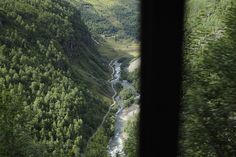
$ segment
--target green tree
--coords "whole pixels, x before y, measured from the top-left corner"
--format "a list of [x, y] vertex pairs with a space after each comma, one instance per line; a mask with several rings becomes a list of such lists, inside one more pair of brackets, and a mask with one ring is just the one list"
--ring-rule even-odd
[[[30, 110], [25, 109], [26, 105], [27, 105], [24, 100], [24, 97], [16, 92], [12, 95], [9, 89], [5, 89], [1, 88], [0, 97], [0, 152], [1, 156], [12, 157], [18, 156], [21, 157], [32, 155], [32, 150], [37, 150], [37, 146], [33, 144], [30, 131], [30, 121], [32, 113], [31, 114]], [[36, 154], [33, 156], [37, 156], [37, 152]]]
[[85, 155], [87, 157], [108, 157], [107, 147], [108, 143], [108, 137], [106, 136], [103, 128], [99, 128], [99, 129], [96, 134], [93, 138], [89, 144], [87, 148], [87, 152], [86, 150]]
[[135, 117], [135, 119], [128, 122], [127, 127], [126, 125], [125, 132], [126, 132], [128, 137], [125, 141], [124, 147], [124, 151], [127, 157], [138, 157], [139, 155], [139, 123], [138, 125], [139, 121], [139, 118], [137, 117]]

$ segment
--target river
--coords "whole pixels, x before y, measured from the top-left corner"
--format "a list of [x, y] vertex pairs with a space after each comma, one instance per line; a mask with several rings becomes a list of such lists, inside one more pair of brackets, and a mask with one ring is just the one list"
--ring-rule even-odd
[[[123, 157], [125, 155], [124, 152], [123, 148], [124, 146], [124, 131], [123, 131], [125, 123], [126, 122], [128, 118], [125, 121], [124, 118], [127, 114], [128, 116], [126, 117], [130, 117], [128, 114], [132, 112], [132, 114], [137, 113], [135, 112], [140, 110], [139, 109], [138, 105], [134, 105], [134, 103], [131, 107], [131, 111], [128, 111], [128, 113], [126, 108], [124, 108], [123, 102], [119, 96], [120, 95], [115, 94], [113, 98], [114, 102], [115, 100], [115, 105], [118, 105], [118, 109], [119, 108], [115, 116], [116, 116], [114, 135], [111, 139], [110, 139], [108, 147], [108, 152], [111, 157], [116, 157], [118, 153], [119, 155], [119, 156]], [[114, 70], [113, 78], [111, 81], [111, 85], [116, 94], [117, 93], [113, 87], [116, 85], [114, 84], [121, 83], [124, 89], [125, 88], [131, 88], [134, 90], [135, 90], [131, 83], [125, 80], [120, 80], [121, 71], [121, 67], [122, 63], [119, 63], [118, 60], [114, 60], [114, 61], [111, 65], [113, 70]], [[136, 92], [135, 92], [137, 100], [138, 98], [139, 100], [140, 95]]]
[[[116, 116], [114, 135], [109, 141], [108, 150], [108, 152], [111, 157], [116, 157], [118, 153], [120, 157], [122, 157], [125, 155], [123, 150], [124, 144], [124, 133], [123, 129], [125, 124], [131, 117], [139, 112], [139, 105], [134, 104], [132, 105], [128, 108], [124, 108], [123, 102], [117, 93], [115, 86], [118, 82], [122, 84], [123, 88], [132, 88], [136, 97], [135, 99], [139, 99], [140, 95], [136, 92], [134, 86], [133, 88], [132, 84], [125, 80], [120, 80], [121, 72], [121, 65], [123, 64], [118, 62], [119, 59], [113, 59], [109, 64], [109, 68], [110, 66], [112, 70], [111, 79], [107, 81], [111, 82], [111, 87], [114, 93], [112, 97], [113, 103], [109, 108], [108, 112], [107, 112], [98, 128], [102, 126], [106, 119], [111, 109], [114, 105], [118, 105], [118, 110], [116, 113], [115, 118]], [[98, 130], [99, 129], [97, 129], [94, 134], [90, 137], [85, 148], [85, 152], [91, 140], [96, 134]], [[84, 156], [84, 154], [81, 155]]]

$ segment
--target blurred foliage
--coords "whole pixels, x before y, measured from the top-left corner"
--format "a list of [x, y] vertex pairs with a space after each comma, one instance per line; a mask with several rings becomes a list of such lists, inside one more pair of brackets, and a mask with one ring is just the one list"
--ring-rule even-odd
[[184, 49], [183, 93], [181, 119], [179, 156], [192, 156], [201, 157], [210, 156], [214, 157], [229, 156], [236, 156], [235, 146], [236, 134], [235, 135], [236, 127], [235, 118], [236, 112], [235, 108], [236, 86], [235, 70], [236, 54], [235, 55], [236, 35], [235, 23], [236, 17], [236, 6], [234, 1], [227, 0], [223, 1], [219, 0], [188, 0], [186, 4], [185, 38]]

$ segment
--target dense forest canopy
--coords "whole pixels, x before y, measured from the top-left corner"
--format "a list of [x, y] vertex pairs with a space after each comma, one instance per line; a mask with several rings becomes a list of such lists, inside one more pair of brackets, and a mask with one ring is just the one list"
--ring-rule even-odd
[[98, 77], [97, 84], [102, 81], [104, 82], [110, 76], [108, 68], [105, 64], [107, 60], [101, 57], [97, 51], [85, 24], [82, 22], [79, 10], [69, 3], [65, 1], [57, 0], [1, 0], [0, 3], [0, 91], [0, 156], [4, 157], [47, 156], [79, 156], [88, 139], [95, 130], [102, 119], [108, 108], [108, 105], [98, 93], [102, 94], [106, 93], [107, 84], [101, 84], [97, 86], [97, 90], [93, 90], [86, 81], [86, 77]]

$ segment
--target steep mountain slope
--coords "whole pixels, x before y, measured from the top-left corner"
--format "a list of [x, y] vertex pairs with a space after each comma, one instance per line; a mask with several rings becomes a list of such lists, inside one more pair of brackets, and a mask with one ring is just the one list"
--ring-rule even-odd
[[109, 90], [108, 84], [104, 83], [110, 76], [108, 66], [108, 60], [101, 56], [98, 51], [95, 43], [85, 25], [81, 20], [81, 16], [79, 10], [66, 1], [56, 0], [1, 0], [0, 5], [0, 97], [0, 156], [41, 156], [78, 156], [83, 149], [84, 145], [101, 121], [109, 106], [108, 104]]
[[109, 37], [113, 36], [116, 40], [129, 38], [137, 41], [138, 37], [139, 26], [139, 20], [137, 20], [139, 16], [139, 1], [137, 0], [115, 0], [111, 1], [107, 0], [75, 0], [81, 11], [82, 18], [91, 31], [92, 32], [96, 34]]

